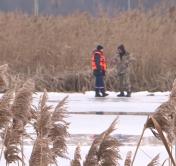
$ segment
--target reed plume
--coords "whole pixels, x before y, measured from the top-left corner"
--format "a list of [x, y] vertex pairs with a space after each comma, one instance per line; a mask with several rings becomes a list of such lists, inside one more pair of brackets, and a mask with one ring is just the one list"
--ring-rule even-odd
[[67, 113], [67, 110], [65, 106], [67, 102], [68, 101], [66, 101], [68, 97], [67, 95], [64, 99], [59, 102], [54, 111], [52, 114], [50, 126], [51, 126], [49, 131], [49, 135], [48, 136], [52, 142], [53, 147], [52, 148], [53, 154], [55, 154], [55, 159], [56, 157], [60, 157], [69, 158], [66, 155], [67, 151], [66, 140], [67, 137], [69, 137], [68, 129], [69, 125], [70, 124], [65, 121], [65, 118], [67, 118], [66, 111]]
[[75, 150], [74, 157], [74, 158], [71, 162], [71, 166], [81, 166], [81, 157], [80, 150], [80, 146], [78, 145]]
[[[29, 166], [37, 166], [41, 165], [41, 166], [49, 164], [56, 163], [57, 157], [62, 157], [67, 158], [65, 154], [67, 152], [66, 139], [69, 135], [67, 131], [69, 123], [68, 123], [63, 119], [66, 118], [66, 110], [65, 106], [67, 97], [64, 98], [56, 107], [52, 113], [51, 111], [52, 107], [51, 106], [47, 106], [46, 103], [48, 99], [46, 89], [39, 103], [39, 108], [37, 118], [37, 120], [35, 124], [35, 128], [37, 133], [37, 138], [34, 145], [32, 154], [31, 155], [29, 164], [31, 165]], [[49, 159], [45, 160], [46, 159], [45, 155]], [[43, 140], [45, 144], [40, 144], [43, 143]]]
[[38, 136], [34, 144], [33, 149], [29, 162], [29, 166], [48, 166], [48, 165], [53, 163], [53, 159], [52, 154], [49, 147], [49, 140], [46, 138], [42, 138], [39, 136]]
[[132, 152], [130, 151], [128, 151], [126, 157], [125, 161], [124, 166], [131, 166], [131, 164]]
[[[23, 120], [22, 121], [24, 125], [25, 126], [31, 118], [31, 113], [32, 97], [33, 93], [35, 89], [35, 85], [33, 81], [33, 80], [30, 79], [26, 81], [20, 89], [18, 89], [16, 93], [14, 102], [12, 106], [12, 112], [14, 120], [14, 122], [19, 120]], [[15, 123], [14, 124], [15, 126]]]
[[[158, 122], [162, 130], [163, 131], [165, 132], [168, 140], [171, 144], [175, 141], [176, 135], [176, 78], [173, 83], [173, 85], [170, 96], [169, 97], [168, 101], [165, 102], [161, 104], [151, 116]], [[146, 127], [151, 129], [151, 130], [156, 137], [160, 139], [159, 135], [158, 134], [155, 129], [154, 125], [150, 117], [147, 123], [146, 122]]]
[[14, 101], [12, 105], [11, 110], [13, 118], [13, 122], [11, 126], [8, 128], [6, 137], [5, 138], [5, 146], [6, 148], [4, 153], [7, 163], [16, 162], [19, 160], [23, 162], [23, 154], [20, 155], [19, 152], [24, 150], [21, 149], [20, 146], [22, 147], [23, 135], [26, 134], [24, 130], [25, 125], [28, 123], [31, 117], [31, 113], [30, 112], [31, 110], [32, 96], [34, 89], [34, 82], [31, 80], [27, 80], [23, 85], [16, 93]]
[[113, 136], [108, 136], [106, 135], [100, 146], [99, 153], [98, 153], [100, 164], [101, 162], [101, 166], [115, 166], [119, 165], [118, 162], [119, 158], [120, 160], [121, 158], [119, 154], [119, 145], [120, 145], [116, 138], [111, 137]]
[[0, 91], [2, 92], [8, 89], [9, 87], [9, 79], [8, 68], [8, 64], [3, 64], [5, 65], [1, 65], [0, 68]]
[[122, 158], [120, 157], [119, 153], [119, 149], [118, 151], [119, 144], [117, 140], [110, 136], [110, 135], [115, 129], [115, 128], [117, 121], [117, 117], [112, 123], [108, 129], [102, 133], [96, 138], [95, 139], [92, 144], [87, 156], [86, 155], [86, 159], [84, 163], [84, 166], [104, 166], [108, 164], [110, 166], [118, 165], [118, 160]]
[[152, 160], [147, 166], [159, 166], [159, 154], [155, 156]]
[[[21, 133], [16, 130], [12, 127], [12, 126], [8, 128], [7, 131], [4, 144], [6, 148], [5, 149], [4, 153], [5, 159], [7, 163], [17, 163], [19, 161], [23, 162], [22, 159], [22, 157], [20, 153], [21, 149], [20, 150], [21, 138], [20, 140], [21, 136]], [[21, 128], [24, 126], [19, 127]]]
[[12, 119], [11, 107], [11, 103], [13, 99], [13, 91], [11, 90], [7, 91], [6, 92], [2, 97], [0, 100], [0, 129], [5, 128], [9, 125]]
[[43, 95], [39, 103], [39, 109], [38, 107], [39, 111], [38, 109], [37, 122], [35, 124], [35, 128], [38, 136], [41, 136], [42, 138], [45, 137], [47, 138], [48, 136], [50, 125], [49, 127], [51, 118], [51, 113], [50, 111], [52, 107], [51, 106], [47, 106], [46, 103], [48, 99], [47, 93], [46, 90], [45, 90]]
[[35, 128], [37, 133], [37, 137], [33, 147], [33, 150], [29, 161], [29, 165], [32, 166], [47, 166], [55, 162], [54, 159], [52, 152], [49, 147], [50, 140], [49, 140], [48, 136], [50, 125], [51, 118], [51, 114], [50, 109], [51, 111], [51, 106], [47, 106], [46, 104], [47, 100], [48, 99], [46, 89], [43, 94], [39, 103], [39, 105], [37, 119], [37, 120], [35, 124]]

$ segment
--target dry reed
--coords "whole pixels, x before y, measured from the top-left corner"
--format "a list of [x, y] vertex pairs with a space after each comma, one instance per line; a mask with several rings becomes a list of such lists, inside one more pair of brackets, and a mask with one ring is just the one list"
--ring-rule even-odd
[[30, 159], [29, 164], [31, 166], [47, 166], [47, 165], [55, 163], [56, 165], [57, 157], [69, 158], [66, 155], [67, 152], [66, 139], [69, 135], [67, 129], [68, 131], [68, 126], [69, 124], [64, 120], [66, 117], [66, 110], [65, 106], [67, 97], [64, 98], [56, 107], [53, 112], [51, 111], [52, 107], [51, 106], [47, 106], [46, 103], [48, 99], [47, 95], [47, 91], [45, 90], [43, 95], [39, 103], [38, 112], [37, 118], [34, 126], [36, 130], [37, 136]]
[[71, 166], [81, 166], [81, 157], [80, 150], [80, 146], [78, 145], [75, 150], [74, 157], [74, 158], [71, 162]]
[[[16, 93], [15, 98], [12, 105], [11, 110], [13, 121], [12, 125], [7, 129], [7, 133], [5, 138], [4, 144], [6, 148], [4, 152], [4, 155], [7, 163], [18, 162], [19, 160], [23, 163], [24, 162], [23, 159], [23, 149], [21, 149], [21, 147], [23, 140], [23, 136], [25, 133], [24, 128], [31, 118], [31, 112], [30, 114], [32, 101], [32, 96], [34, 89], [34, 82], [31, 80], [27, 80], [23, 85]], [[19, 153], [22, 152], [22, 154]]]
[[107, 79], [107, 88], [113, 90], [118, 90], [118, 84], [115, 73], [111, 72], [115, 67], [110, 64], [112, 58], [115, 54], [117, 45], [124, 43], [128, 51], [132, 53], [137, 60], [134, 66], [131, 74], [132, 88], [137, 91], [144, 90], [156, 91], [160, 90], [164, 91], [170, 89], [176, 74], [175, 57], [176, 48], [175, 46], [176, 40], [175, 17], [176, 9], [173, 7], [162, 10], [156, 9], [146, 12], [142, 10], [133, 10], [119, 13], [110, 18], [107, 14], [94, 17], [86, 13], [77, 13], [66, 16], [40, 16], [36, 19], [35, 17], [27, 15], [23, 13], [0, 13], [0, 19], [1, 29], [0, 34], [1, 38], [0, 43], [0, 59], [1, 63], [8, 63], [14, 74], [19, 74], [21, 78], [25, 79], [31, 76], [35, 78], [37, 91], [45, 88], [49, 91], [80, 91], [92, 89], [92, 84], [93, 80], [90, 63], [91, 59], [91, 52], [99, 42], [104, 46], [107, 57], [108, 64]]
[[29, 165], [32, 166], [47, 166], [52, 163], [53, 163], [52, 156], [52, 154], [49, 148], [49, 140], [47, 139], [42, 138], [38, 137], [37, 138], [33, 147], [33, 150], [29, 161]]
[[49, 147], [49, 142], [50, 142], [48, 138], [49, 127], [51, 116], [51, 111], [50, 113], [51, 107], [52, 106], [47, 106], [46, 104], [48, 97], [47, 98], [47, 93], [45, 90], [44, 93], [41, 97], [41, 99], [39, 103], [38, 113], [35, 125], [36, 133], [37, 133], [37, 137], [34, 144], [32, 153], [29, 161], [29, 165], [32, 166], [48, 166], [48, 165], [53, 163], [53, 156], [51, 151]]
[[121, 159], [119, 152], [119, 148], [118, 150], [120, 144], [119, 144], [118, 140], [110, 136], [110, 135], [115, 129], [117, 121], [117, 117], [112, 123], [109, 128], [98, 136], [95, 139], [92, 144], [84, 162], [84, 166], [103, 166], [107, 165], [112, 166], [118, 165], [118, 160]]
[[152, 160], [147, 166], [159, 166], [160, 165], [159, 162], [159, 154], [155, 156]]
[[9, 88], [9, 84], [10, 80], [8, 72], [8, 64], [3, 64], [5, 65], [1, 65], [0, 68], [0, 91], [3, 92]]
[[68, 97], [67, 95], [63, 100], [62, 99], [56, 107], [51, 116], [51, 119], [49, 132], [48, 136], [49, 138], [52, 142], [52, 150], [55, 160], [58, 157], [69, 158], [66, 155], [67, 151], [66, 140], [69, 136], [68, 129], [69, 125], [70, 124], [65, 121], [65, 118], [67, 118], [66, 111], [67, 113], [66, 105], [66, 101]]
[[1, 97], [0, 102], [0, 129], [5, 128], [8, 126], [9, 126], [10, 123], [12, 119], [11, 107], [11, 103], [13, 98], [13, 92], [14, 91], [10, 90], [8, 91]]
[[[161, 128], [161, 130], [165, 132], [168, 140], [171, 144], [175, 142], [176, 136], [176, 129], [175, 131], [176, 125], [176, 78], [173, 83], [173, 85], [170, 96], [168, 101], [161, 104], [151, 116], [158, 122]], [[159, 136], [155, 129], [154, 125], [150, 118], [149, 119], [146, 125], [146, 127], [147, 127], [151, 129], [155, 136], [159, 138]]]
[[[23, 133], [18, 131], [20, 130], [15, 130], [12, 126], [8, 128], [7, 131], [4, 144], [5, 146], [4, 156], [7, 163], [13, 163], [11, 162], [17, 163], [19, 161], [23, 162], [22, 160], [22, 156], [20, 155], [21, 149], [20, 150], [21, 139], [20, 139], [22, 134]], [[18, 128], [23, 128], [23, 126], [19, 126], [19, 125], [18, 123]]]
[[26, 81], [21, 88], [17, 90], [14, 102], [13, 103], [11, 110], [13, 115], [14, 122], [19, 120], [23, 120], [22, 121], [24, 125], [25, 126], [31, 118], [32, 117], [31, 113], [32, 103], [32, 94], [33, 94], [35, 89], [35, 85], [33, 81], [34, 80], [28, 80]]
[[132, 152], [130, 151], [128, 152], [127, 153], [125, 161], [124, 166], [131, 166], [131, 164]]

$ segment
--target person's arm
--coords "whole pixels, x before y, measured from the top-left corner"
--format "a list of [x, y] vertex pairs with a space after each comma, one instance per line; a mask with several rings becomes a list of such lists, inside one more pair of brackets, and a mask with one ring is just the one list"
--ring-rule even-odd
[[120, 63], [119, 62], [119, 61], [117, 53], [116, 55], [112, 56], [111, 59], [109, 57], [109, 65], [111, 66], [115, 66]]
[[100, 55], [99, 54], [95, 54], [95, 59], [96, 67], [98, 71], [101, 71], [100, 59]]

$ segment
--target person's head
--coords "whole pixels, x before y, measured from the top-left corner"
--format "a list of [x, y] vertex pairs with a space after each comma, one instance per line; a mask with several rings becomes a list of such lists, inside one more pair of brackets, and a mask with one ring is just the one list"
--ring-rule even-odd
[[96, 48], [98, 52], [99, 51], [102, 51], [103, 50], [103, 46], [99, 45], [98, 44]]
[[125, 48], [123, 44], [119, 45], [117, 48], [118, 52], [120, 55], [124, 55], [126, 52]]

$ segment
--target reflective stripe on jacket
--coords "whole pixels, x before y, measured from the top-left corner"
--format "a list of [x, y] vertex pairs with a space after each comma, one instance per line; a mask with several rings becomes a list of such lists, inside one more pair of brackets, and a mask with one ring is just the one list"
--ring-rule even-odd
[[96, 70], [97, 68], [95, 57], [95, 55], [99, 55], [100, 57], [100, 62], [101, 70], [106, 71], [107, 65], [106, 64], [105, 57], [103, 53], [104, 52], [99, 51], [95, 50], [97, 51], [93, 51], [92, 56], [92, 70]]

